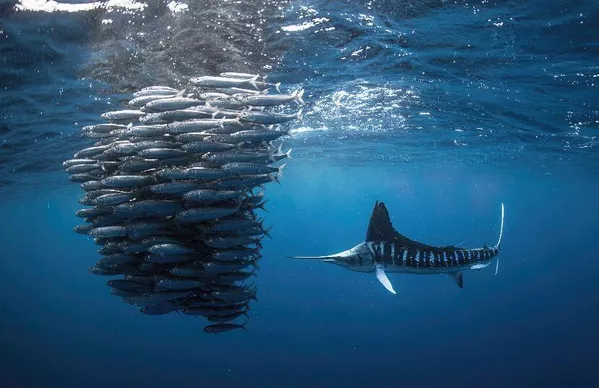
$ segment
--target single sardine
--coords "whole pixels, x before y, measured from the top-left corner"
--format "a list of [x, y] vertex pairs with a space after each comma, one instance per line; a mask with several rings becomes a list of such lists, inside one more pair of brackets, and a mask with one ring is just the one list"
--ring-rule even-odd
[[230, 207], [224, 208], [210, 207], [194, 208], [185, 210], [177, 214], [174, 221], [184, 224], [190, 223], [192, 224], [227, 216], [236, 213], [240, 208], [240, 204], [236, 207]]
[[121, 110], [115, 111], [108, 112], [101, 114], [101, 117], [106, 120], [113, 121], [117, 121], [136, 120], [145, 114], [145, 113], [140, 110]]

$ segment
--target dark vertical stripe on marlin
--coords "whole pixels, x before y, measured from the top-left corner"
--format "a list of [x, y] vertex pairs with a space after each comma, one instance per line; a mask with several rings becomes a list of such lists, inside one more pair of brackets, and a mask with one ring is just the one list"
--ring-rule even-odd
[[394, 252], [394, 244], [390, 243], [386, 243], [386, 254], [385, 252], [387, 262], [389, 266], [393, 266], [394, 264], [393, 256]]
[[367, 242], [365, 245], [368, 250], [369, 253], [372, 258], [374, 264], [375, 263], [376, 265], [377, 261], [376, 256], [374, 251], [372, 247], [372, 242]]
[[417, 264], [415, 258], [417, 250], [413, 249], [408, 249], [407, 266], [416, 268], [419, 267], [419, 264]]
[[408, 248], [403, 248], [402, 250], [401, 259], [402, 267], [407, 267], [407, 266]]
[[443, 251], [440, 250], [435, 253], [435, 261], [434, 261], [432, 266], [430, 267], [437, 268], [440, 266], [441, 262], [443, 259]]
[[376, 244], [377, 254], [379, 255], [381, 264], [386, 265], [385, 259], [384, 250], [385, 243], [381, 242]]
[[423, 255], [421, 250], [417, 249], [416, 252], [416, 257], [415, 257], [417, 265], [420, 268], [425, 268], [427, 267], [427, 263], [426, 259]]
[[392, 244], [390, 243], [382, 243], [382, 255], [383, 259], [382, 260], [385, 267], [392, 266], [392, 262], [391, 249]]
[[431, 264], [434, 263], [434, 259], [435, 255], [434, 256], [434, 251], [431, 251], [429, 255], [426, 256], [426, 263], [429, 268], [433, 265]]
[[458, 265], [466, 265], [469, 260], [469, 251], [467, 250], [459, 250], [458, 253]]
[[373, 249], [375, 253], [375, 257], [376, 257], [378, 263], [383, 264], [384, 264], [383, 258], [382, 254], [381, 243], [377, 243], [373, 244]]
[[435, 260], [435, 251], [433, 250], [431, 251], [429, 251], [427, 257], [427, 261], [430, 268], [433, 264]]
[[465, 252], [467, 252], [463, 250], [459, 250], [458, 253], [458, 265], [462, 265], [466, 264], [466, 257]]

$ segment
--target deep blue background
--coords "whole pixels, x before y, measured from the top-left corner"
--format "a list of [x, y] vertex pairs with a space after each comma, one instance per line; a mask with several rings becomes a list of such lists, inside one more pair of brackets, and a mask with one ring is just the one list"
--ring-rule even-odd
[[[509, 1], [448, 2], [426, 1], [301, 1], [283, 7], [285, 19], [274, 26], [265, 47], [287, 46], [285, 57], [273, 69], [271, 79], [307, 89], [304, 120], [284, 144], [294, 149], [280, 185], [268, 184], [266, 224], [272, 226], [272, 240], [266, 239], [257, 279], [259, 303], [253, 303], [248, 330], [213, 336], [201, 332], [205, 322], [181, 315], [146, 316], [109, 293], [106, 277], [91, 275], [87, 270], [99, 258], [92, 240], [72, 232], [81, 189], [67, 180], [60, 163], [88, 143], [77, 134], [79, 126], [99, 122], [99, 114], [118, 105], [110, 85], [76, 76], [88, 57], [97, 54], [81, 14], [10, 13], [5, 1], [0, 13], [0, 387], [239, 387], [365, 386], [526, 387], [596, 386], [598, 379], [599, 276], [598, 81], [599, 6], [593, 1], [535, 1], [522, 4]], [[291, 255], [322, 255], [348, 249], [362, 241], [375, 200], [385, 201], [397, 231], [427, 244], [477, 247], [497, 241], [501, 202], [506, 204], [506, 223], [498, 276], [493, 268], [465, 273], [462, 291], [447, 276], [389, 275], [399, 296], [391, 296], [371, 274], [354, 273], [322, 262], [285, 259]]]
[[[94, 242], [69, 230], [78, 221], [73, 215], [79, 193], [71, 184], [50, 193], [28, 192], [2, 205], [3, 268], [0, 289], [3, 300], [0, 327], [2, 374], [10, 387], [39, 386], [231, 386], [326, 386], [332, 378], [338, 385], [397, 384], [412, 386], [576, 386], [598, 377], [595, 370], [599, 296], [596, 291], [599, 226], [597, 222], [599, 185], [591, 175], [562, 172], [552, 174], [448, 171], [415, 171], [408, 168], [323, 168], [311, 159], [294, 158], [281, 186], [269, 185], [267, 222], [273, 225], [272, 240], [266, 240], [258, 279], [258, 303], [253, 304], [249, 331], [210, 336], [201, 332], [202, 322], [182, 316], [147, 317], [110, 294], [104, 278], [86, 273], [97, 258]], [[326, 254], [349, 248], [363, 239], [371, 207], [377, 198], [386, 201], [395, 226], [408, 236], [434, 244], [462, 243], [472, 246], [495, 242], [499, 225], [499, 203], [506, 203], [506, 226], [498, 276], [493, 269], [467, 272], [463, 291], [445, 276], [389, 275], [400, 297], [392, 297], [371, 274], [352, 273], [328, 264], [285, 259], [291, 254]]]

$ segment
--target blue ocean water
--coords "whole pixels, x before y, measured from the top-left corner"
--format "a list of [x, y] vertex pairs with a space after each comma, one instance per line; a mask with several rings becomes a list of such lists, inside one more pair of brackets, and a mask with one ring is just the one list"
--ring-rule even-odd
[[[359, 386], [363, 385], [529, 387], [595, 386], [597, 378], [599, 248], [597, 157], [599, 7], [595, 2], [429, 1], [303, 1], [255, 3], [207, 2], [205, 15], [190, 4], [154, 2], [140, 12], [135, 4], [75, 11], [39, 11], [39, 2], [0, 2], [0, 199], [2, 261], [0, 275], [0, 370], [4, 387], [197, 386]], [[267, 184], [267, 222], [273, 239], [265, 239], [258, 273], [258, 302], [252, 304], [248, 329], [213, 335], [202, 333], [202, 321], [182, 315], [146, 316], [109, 293], [105, 278], [87, 271], [99, 258], [92, 240], [72, 232], [81, 189], [68, 181], [60, 163], [91, 142], [78, 133], [79, 126], [100, 122], [99, 114], [114, 107], [136, 87], [162, 82], [180, 86], [189, 75], [226, 69], [259, 71], [291, 88], [303, 87], [307, 93], [303, 122], [296, 124], [285, 145], [294, 149], [280, 185]], [[506, 204], [506, 224], [498, 274], [491, 268], [464, 273], [464, 290], [446, 276], [389, 275], [399, 296], [390, 295], [371, 274], [354, 273], [321, 262], [286, 259], [292, 255], [319, 255], [343, 251], [363, 241], [374, 201], [385, 201], [397, 231], [427, 244], [479, 246], [497, 241], [501, 202]], [[154, 37], [137, 18], [142, 18], [173, 33]], [[234, 15], [253, 12], [252, 5], [263, 11], [250, 24]], [[214, 46], [218, 49], [204, 63], [191, 55], [205, 56]]]

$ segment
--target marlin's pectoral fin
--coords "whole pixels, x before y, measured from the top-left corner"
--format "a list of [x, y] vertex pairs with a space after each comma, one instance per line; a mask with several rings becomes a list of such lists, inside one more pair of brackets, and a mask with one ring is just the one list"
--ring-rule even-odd
[[453, 279], [454, 279], [457, 284], [460, 288], [463, 288], [463, 274], [460, 270], [459, 272], [455, 272], [449, 273], [449, 276]]
[[383, 269], [380, 265], [376, 265], [378, 266], [375, 266], [375, 272], [376, 276], [379, 281], [387, 290], [395, 295], [396, 295], [396, 291], [394, 290], [392, 285], [386, 274]]

